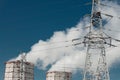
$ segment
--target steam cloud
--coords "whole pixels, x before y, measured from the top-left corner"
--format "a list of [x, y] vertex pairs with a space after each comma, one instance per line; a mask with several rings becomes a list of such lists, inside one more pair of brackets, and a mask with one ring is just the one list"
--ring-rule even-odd
[[[66, 29], [66, 31], [60, 31], [54, 32], [53, 36], [45, 41], [41, 40], [39, 40], [39, 42], [35, 44], [31, 47], [31, 51], [27, 52], [29, 53], [25, 53], [26, 55], [27, 61], [29, 61], [33, 63], [40, 69], [45, 69], [49, 66], [51, 66], [52, 67], [48, 70], [52, 71], [54, 70], [57, 71], [64, 70], [63, 67], [66, 67], [65, 70], [74, 72], [78, 71], [77, 68], [81, 69], [85, 68], [84, 67], [85, 60], [86, 50], [85, 50], [80, 46], [73, 46], [71, 45], [75, 43], [70, 40], [77, 38], [82, 37], [86, 34], [87, 31], [83, 29], [84, 27], [89, 25], [89, 18], [86, 18], [81, 21], [76, 26], [69, 29]], [[111, 5], [114, 7], [109, 7], [103, 6], [102, 8], [102, 12], [105, 13], [115, 16], [105, 25], [105, 29], [106, 28], [113, 30], [113, 32], [111, 31], [104, 31], [109, 35], [115, 38], [120, 39], [120, 32], [114, 30], [120, 30], [120, 19], [118, 19], [120, 12], [120, 6], [116, 3], [106, 1], [107, 5]], [[107, 49], [107, 58], [108, 66], [111, 67], [113, 63], [120, 61], [119, 59], [120, 57], [120, 48], [119, 46], [116, 48], [111, 48]], [[104, 19], [108, 19], [108, 17], [102, 16]], [[20, 54], [19, 56], [15, 59], [19, 59], [20, 58]], [[113, 43], [117, 44], [119, 43], [113, 42]], [[70, 69], [72, 68], [76, 68], [77, 69]], [[62, 41], [66, 41], [67, 42], [62, 42]], [[79, 28], [79, 31], [75, 31], [78, 30]], [[69, 68], [70, 66], [71, 68]]]

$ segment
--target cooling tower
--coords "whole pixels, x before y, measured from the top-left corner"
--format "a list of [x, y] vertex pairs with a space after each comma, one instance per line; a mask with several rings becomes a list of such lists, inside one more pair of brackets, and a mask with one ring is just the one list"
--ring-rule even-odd
[[72, 73], [70, 72], [58, 71], [50, 71], [52, 72], [47, 72], [46, 75], [46, 80], [71, 80], [72, 76]]
[[19, 60], [18, 61], [14, 61], [6, 62], [5, 73], [4, 80], [34, 80], [34, 65], [31, 63], [27, 62], [23, 62]]

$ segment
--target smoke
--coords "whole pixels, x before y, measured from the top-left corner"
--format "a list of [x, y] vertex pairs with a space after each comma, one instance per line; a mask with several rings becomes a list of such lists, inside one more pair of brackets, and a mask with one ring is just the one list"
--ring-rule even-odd
[[[27, 60], [35, 64], [38, 68], [42, 69], [46, 69], [47, 66], [55, 64], [64, 58], [64, 55], [67, 55], [69, 58], [72, 54], [73, 56], [77, 54], [76, 53], [80, 52], [79, 50], [74, 48], [74, 47], [71, 45], [75, 43], [72, 42], [72, 39], [78, 38], [83, 35], [80, 35], [84, 33], [82, 29], [81, 29], [85, 23], [81, 21], [77, 26], [70, 29], [68, 29], [65, 31], [60, 31], [54, 32], [53, 36], [49, 39], [48, 39], [45, 41], [41, 40], [37, 43], [35, 44], [31, 47], [31, 51], [25, 54], [27, 54], [26, 56]], [[79, 31], [77, 31], [75, 30], [79, 29]], [[18, 58], [19, 60], [19, 57]]]
[[[39, 69], [45, 69], [49, 66], [51, 66], [50, 71], [62, 71], [64, 70], [74, 72], [81, 70], [84, 68], [85, 59], [86, 53], [85, 55], [86, 51], [83, 47], [80, 47], [84, 45], [73, 46], [72, 44], [76, 43], [77, 42], [73, 42], [72, 39], [81, 38], [85, 35], [86, 35], [87, 30], [82, 29], [86, 27], [89, 25], [89, 18], [86, 18], [82, 20], [77, 25], [71, 28], [67, 29], [64, 31], [60, 31], [54, 32], [53, 36], [49, 39], [45, 40], [47, 41], [40, 40], [30, 48], [32, 49], [27, 53], [23, 53], [27, 55], [26, 56], [27, 61], [34, 63]], [[120, 32], [116, 30], [120, 30], [120, 26], [119, 28], [120, 23], [120, 19], [118, 18], [120, 13], [120, 6], [116, 3], [105, 1], [104, 0], [105, 5], [107, 2], [107, 5], [111, 5], [114, 7], [102, 6], [102, 12], [111, 15], [113, 15], [113, 17], [105, 26], [106, 29], [110, 29], [114, 31], [106, 30], [103, 31], [107, 33], [109, 33], [107, 34], [115, 38], [120, 39]], [[119, 46], [116, 48], [108, 48], [107, 51], [107, 58], [108, 66], [110, 67], [116, 62], [120, 61], [119, 59], [120, 57], [120, 48]], [[106, 20], [110, 19], [110, 17], [106, 17], [103, 15], [102, 17]], [[15, 60], [19, 60], [20, 58], [20, 54], [16, 59]], [[119, 43], [113, 42], [113, 44], [117, 44]], [[94, 58], [94, 62], [96, 59], [97, 58]]]

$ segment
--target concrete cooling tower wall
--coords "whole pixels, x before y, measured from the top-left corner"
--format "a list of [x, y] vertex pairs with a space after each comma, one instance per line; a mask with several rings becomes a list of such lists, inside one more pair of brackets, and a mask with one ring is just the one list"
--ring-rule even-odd
[[46, 80], [71, 80], [72, 76], [72, 73], [70, 72], [58, 71], [50, 71], [52, 72], [47, 72], [46, 75]]
[[22, 62], [18, 60], [19, 61], [14, 61], [6, 62], [5, 73], [4, 80], [34, 80], [34, 65], [32, 63], [26, 62]]

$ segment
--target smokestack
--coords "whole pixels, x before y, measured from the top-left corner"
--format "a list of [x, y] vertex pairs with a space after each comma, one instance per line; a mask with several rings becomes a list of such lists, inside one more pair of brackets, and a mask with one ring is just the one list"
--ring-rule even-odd
[[50, 71], [52, 72], [47, 72], [46, 75], [46, 80], [71, 80], [72, 76], [72, 73], [70, 72], [58, 71]]
[[9, 61], [5, 63], [6, 65], [5, 69], [5, 73], [4, 80], [34, 80], [34, 65], [32, 63], [28, 62], [25, 61], [25, 55], [24, 58], [22, 54], [21, 58], [23, 59], [14, 61]]

